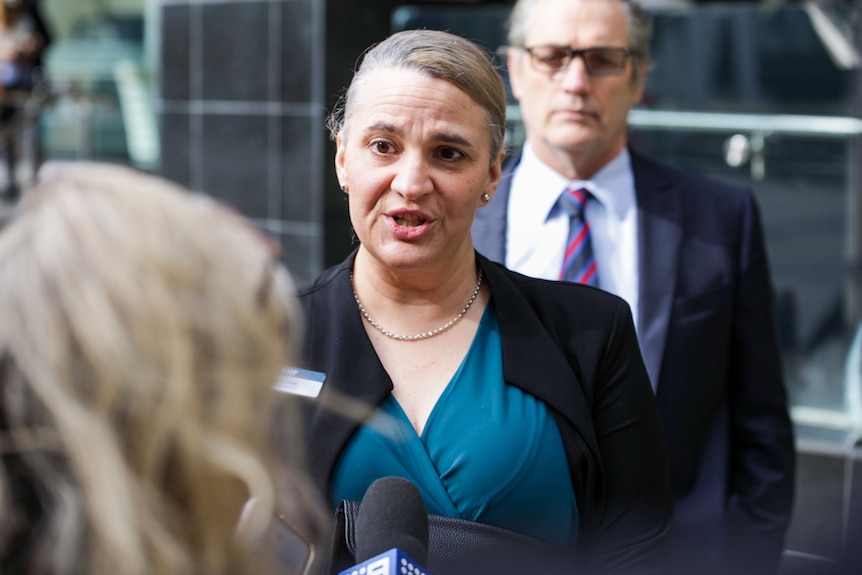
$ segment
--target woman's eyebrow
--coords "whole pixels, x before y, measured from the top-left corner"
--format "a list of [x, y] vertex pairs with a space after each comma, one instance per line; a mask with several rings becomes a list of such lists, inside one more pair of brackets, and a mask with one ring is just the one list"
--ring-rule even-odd
[[432, 135], [432, 140], [452, 144], [456, 144], [465, 147], [474, 148], [472, 142], [463, 137], [443, 132], [439, 132]]
[[363, 131], [364, 133], [383, 132], [390, 133], [397, 136], [402, 136], [404, 131], [391, 124], [383, 122], [379, 122], [366, 127]]
[[[473, 143], [461, 136], [445, 132], [435, 132], [431, 137], [432, 141], [458, 145], [470, 148], [474, 148]], [[384, 132], [397, 136], [403, 136], [405, 131], [391, 124], [383, 122], [378, 122], [367, 127], [363, 130], [365, 133]]]

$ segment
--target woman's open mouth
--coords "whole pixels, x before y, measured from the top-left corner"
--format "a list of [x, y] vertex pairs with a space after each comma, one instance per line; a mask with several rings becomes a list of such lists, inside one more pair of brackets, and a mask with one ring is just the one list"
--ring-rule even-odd
[[420, 211], [410, 211], [406, 210], [390, 214], [388, 218], [389, 223], [389, 227], [394, 236], [400, 239], [407, 240], [413, 240], [422, 237], [429, 232], [432, 224], [432, 219]]
[[418, 226], [424, 224], [427, 220], [418, 216], [414, 214], [402, 214], [393, 216], [394, 221], [399, 225], [408, 226]]

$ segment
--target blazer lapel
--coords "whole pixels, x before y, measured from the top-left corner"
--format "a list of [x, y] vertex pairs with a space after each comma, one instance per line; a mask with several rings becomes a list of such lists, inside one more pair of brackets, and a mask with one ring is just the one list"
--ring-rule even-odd
[[[682, 219], [683, 207], [674, 183], [660, 167], [630, 150], [638, 206], [639, 270], [638, 338], [653, 390], [657, 391], [676, 283], [683, 231]], [[667, 289], [669, 284], [675, 287]]]
[[[304, 303], [305, 320], [310, 328], [305, 335], [304, 367], [322, 371], [321, 366], [327, 366], [326, 379], [318, 400], [303, 402], [308, 428], [308, 466], [313, 477], [322, 485], [328, 484], [334, 466], [342, 450], [357, 427], [392, 390], [391, 379], [383, 367], [365, 331], [362, 318], [355, 305], [350, 278], [350, 272], [356, 251], [337, 267], [325, 271], [315, 282], [318, 288]], [[354, 373], [363, 373], [363, 379], [353, 377]]]
[[[574, 427], [580, 431], [593, 454], [598, 456], [598, 449], [591, 432], [581, 428], [592, 420], [590, 409], [591, 399], [583, 395], [582, 375], [577, 364], [577, 358], [567, 358], [559, 342], [555, 340], [502, 269], [490, 263], [480, 255], [478, 261], [492, 289], [493, 299], [497, 308], [502, 340], [502, 348], [504, 360], [504, 376], [507, 382], [520, 388], [539, 398], [559, 411]], [[537, 366], [541, 366], [540, 376], [537, 376]], [[558, 382], [571, 382], [563, 386]]]

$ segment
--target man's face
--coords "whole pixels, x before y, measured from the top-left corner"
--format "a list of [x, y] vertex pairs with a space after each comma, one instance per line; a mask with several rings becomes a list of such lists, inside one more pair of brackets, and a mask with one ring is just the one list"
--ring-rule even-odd
[[[529, 55], [522, 50], [514, 49], [509, 52], [508, 65], [513, 92], [519, 102], [527, 136], [540, 159], [569, 177], [589, 177], [619, 153], [626, 144], [627, 115], [630, 108], [641, 100], [644, 80], [634, 81], [633, 57], [627, 58], [622, 74], [606, 76], [589, 75], [583, 58], [577, 56], [564, 68], [555, 72], [540, 71], [534, 67]], [[628, 20], [622, 3], [608, 0], [539, 0], [527, 24], [525, 48], [550, 45], [580, 49], [599, 47], [630, 48]], [[577, 165], [577, 173], [570, 174], [566, 164]]]

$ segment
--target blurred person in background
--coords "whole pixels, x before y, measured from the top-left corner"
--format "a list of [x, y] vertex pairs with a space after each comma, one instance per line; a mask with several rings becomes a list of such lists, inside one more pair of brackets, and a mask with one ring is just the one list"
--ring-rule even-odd
[[527, 140], [521, 150], [508, 159], [494, 200], [478, 214], [472, 233], [478, 252], [526, 275], [585, 282], [623, 297], [632, 309], [644, 358], [656, 396], [667, 445], [670, 480], [675, 503], [673, 560], [679, 574], [774, 573], [780, 560], [793, 503], [795, 452], [773, 310], [773, 291], [757, 201], [750, 190], [674, 169], [638, 154], [627, 144], [627, 112], [641, 100], [650, 64], [651, 22], [639, 4], [628, 0], [518, 0], [512, 11], [509, 26], [508, 70], [513, 93], [518, 100]]
[[30, 90], [39, 78], [37, 76], [44, 52], [50, 42], [50, 36], [35, 0], [3, 0], [0, 4], [0, 82], [5, 90]]
[[[281, 515], [312, 542], [325, 526], [303, 469], [295, 400], [272, 390], [283, 366], [293, 361], [295, 339], [301, 328], [291, 280], [272, 243], [242, 216], [207, 197], [124, 167], [93, 164], [46, 164], [40, 181], [18, 206], [13, 218], [0, 232], [0, 573], [117, 575], [238, 575], [293, 572], [278, 564], [268, 539], [274, 514]], [[271, 423], [278, 416], [277, 456]]]
[[21, 154], [21, 132], [16, 124], [28, 120], [22, 117], [27, 99], [36, 85], [40, 81], [42, 60], [51, 38], [41, 14], [37, 0], [1, 0], [0, 5], [0, 133], [5, 163], [7, 183], [2, 195], [11, 200], [16, 199], [20, 192], [18, 179], [16, 175], [17, 164]]

